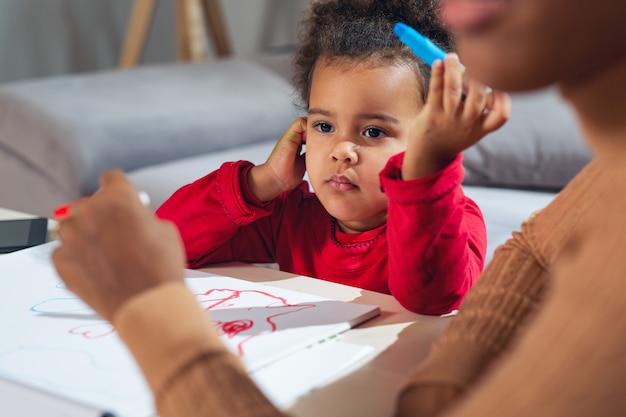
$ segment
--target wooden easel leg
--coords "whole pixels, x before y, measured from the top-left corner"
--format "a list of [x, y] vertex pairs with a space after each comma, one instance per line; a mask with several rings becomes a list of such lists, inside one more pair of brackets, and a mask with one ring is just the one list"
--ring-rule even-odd
[[133, 6], [130, 17], [120, 59], [118, 64], [119, 68], [129, 68], [134, 67], [138, 64], [142, 54], [147, 34], [152, 20], [155, 4], [155, 0], [135, 0]]
[[187, 0], [176, 0], [176, 48], [178, 61], [184, 62], [190, 60], [191, 53], [189, 45], [190, 44], [189, 27], [188, 3]]
[[[175, 0], [176, 14], [176, 29], [177, 59], [181, 61], [200, 60], [206, 58], [206, 46], [203, 24], [199, 9], [201, 9], [206, 24], [217, 56], [224, 57], [232, 54], [230, 43], [220, 5], [218, 0]], [[118, 66], [122, 68], [129, 68], [134, 67], [139, 63], [145, 44], [149, 28], [152, 21], [156, 0], [135, 0], [132, 9]]]
[[207, 59], [208, 51], [206, 28], [201, 0], [185, 0], [186, 5], [187, 33], [187, 48], [189, 52], [189, 60], [195, 62]]
[[225, 21], [220, 7], [219, 0], [200, 0], [202, 1], [206, 22], [208, 26], [215, 49], [216, 55], [222, 57], [228, 56], [232, 54], [229, 36], [228, 37]]

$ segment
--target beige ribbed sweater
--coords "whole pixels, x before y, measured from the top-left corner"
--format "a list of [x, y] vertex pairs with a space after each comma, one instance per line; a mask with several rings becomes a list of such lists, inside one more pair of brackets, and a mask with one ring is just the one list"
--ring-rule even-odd
[[[461, 311], [435, 346], [429, 359], [410, 379], [400, 397], [398, 416], [432, 416], [447, 403], [446, 416], [609, 416], [626, 415], [626, 358], [626, 232], [626, 164], [624, 154], [595, 160], [546, 208], [532, 216], [512, 239], [497, 250], [493, 260], [461, 306]], [[114, 324], [136, 358], [153, 391], [160, 417], [229, 416], [278, 416], [283, 415], [268, 402], [250, 380], [236, 358], [225, 350], [192, 296], [181, 284], [167, 284], [136, 297], [124, 305], [115, 317]]]
[[556, 198], [548, 207], [534, 214], [508, 242], [499, 248], [479, 281], [465, 299], [460, 312], [434, 346], [430, 356], [424, 364], [409, 380], [400, 396], [397, 416], [433, 416], [443, 409], [445, 416], [626, 416], [626, 358], [626, 314], [621, 311], [626, 305], [626, 166], [622, 155], [595, 160], [580, 173]]

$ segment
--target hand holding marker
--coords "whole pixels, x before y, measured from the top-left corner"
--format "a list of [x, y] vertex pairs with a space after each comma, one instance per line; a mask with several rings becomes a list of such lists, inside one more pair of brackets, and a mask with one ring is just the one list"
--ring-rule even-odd
[[[414, 53], [430, 67], [432, 67], [434, 61], [439, 60], [443, 61], [446, 54], [446, 52], [441, 49], [430, 40], [411, 27], [399, 21], [394, 27], [394, 32], [402, 42], [406, 44]], [[461, 64], [463, 94], [467, 94], [469, 79], [465, 67]], [[485, 112], [491, 107], [492, 101], [492, 89], [486, 86], [486, 92], [488, 96]]]

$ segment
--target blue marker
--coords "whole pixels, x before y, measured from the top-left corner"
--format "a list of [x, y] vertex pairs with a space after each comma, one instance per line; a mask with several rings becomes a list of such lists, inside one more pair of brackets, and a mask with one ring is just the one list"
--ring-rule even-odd
[[[446, 54], [446, 52], [441, 49], [430, 40], [411, 27], [399, 21], [394, 27], [394, 32], [402, 42], [408, 46], [414, 53], [431, 68], [435, 60], [443, 60]], [[463, 92], [467, 94], [468, 84], [467, 74], [463, 65], [461, 63], [461, 70], [463, 81]], [[492, 90], [488, 87], [486, 87], [487, 94], [491, 94]], [[489, 98], [487, 106], [489, 108], [493, 99]]]
[[438, 59], [443, 61], [446, 53], [429, 39], [422, 35], [417, 31], [404, 23], [398, 22], [394, 27], [394, 32], [399, 38], [405, 44], [422, 60], [431, 68], [434, 62], [434, 61]]

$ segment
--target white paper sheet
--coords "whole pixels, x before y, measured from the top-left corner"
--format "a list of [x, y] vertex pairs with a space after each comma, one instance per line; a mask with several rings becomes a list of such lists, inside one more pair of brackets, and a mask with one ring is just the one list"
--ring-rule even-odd
[[[102, 319], [64, 287], [51, 264], [49, 256], [55, 242], [0, 257], [0, 343], [0, 377], [126, 417], [146, 417], [154, 414], [151, 395], [137, 367], [111, 325]], [[212, 320], [227, 346], [240, 356], [249, 372], [263, 374], [272, 363], [276, 363], [276, 372], [288, 372], [281, 360], [327, 338], [340, 333], [380, 313], [377, 307], [337, 301], [233, 278], [190, 272], [194, 277], [186, 279], [188, 286]], [[293, 395], [275, 396], [277, 401], [288, 402], [289, 398], [313, 388], [320, 378], [313, 381], [304, 367], [288, 376], [301, 387]], [[359, 357], [364, 350], [353, 346], [342, 350], [346, 357]], [[281, 389], [276, 386], [267, 388], [270, 395], [273, 389]], [[329, 356], [320, 351], [320, 360]], [[0, 409], [3, 394], [0, 386]]]

